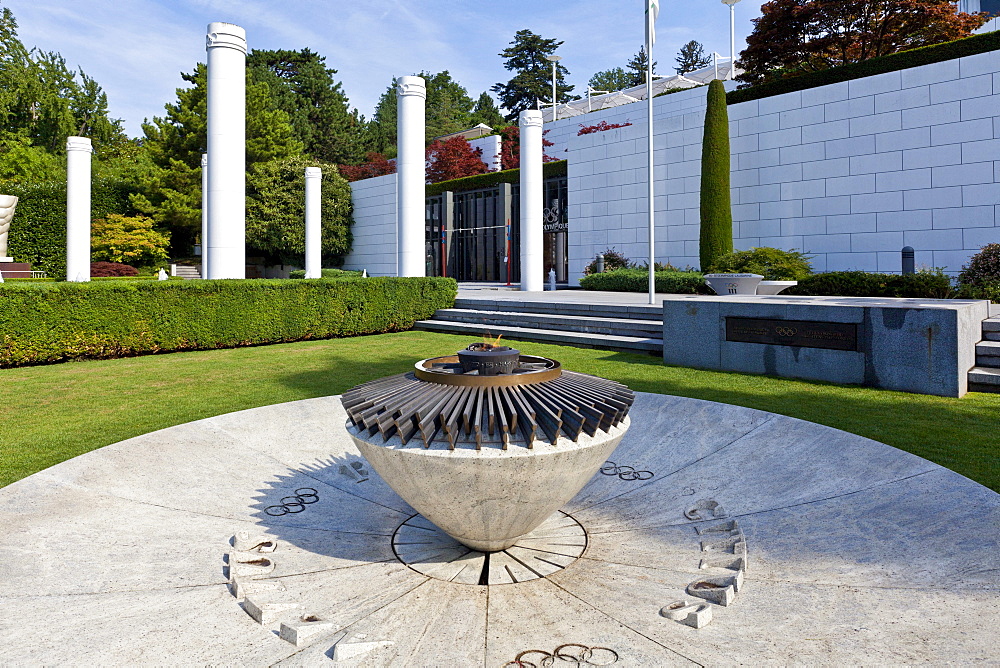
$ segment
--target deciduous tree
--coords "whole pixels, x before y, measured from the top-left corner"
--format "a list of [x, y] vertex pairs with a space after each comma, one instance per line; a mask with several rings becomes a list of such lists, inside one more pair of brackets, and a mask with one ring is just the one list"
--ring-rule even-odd
[[589, 86], [596, 90], [609, 92], [622, 90], [632, 86], [632, 76], [619, 66], [611, 69], [595, 73], [588, 82]]
[[958, 13], [956, 4], [946, 0], [771, 0], [761, 7], [762, 15], [754, 20], [755, 28], [747, 40], [748, 47], [740, 55], [739, 65], [745, 70], [739, 80], [752, 84], [829, 68], [919, 47], [966, 37], [985, 22], [987, 16]]
[[442, 141], [434, 141], [426, 150], [426, 179], [429, 184], [479, 174], [485, 173], [490, 170], [482, 160], [482, 148], [473, 148], [464, 137], [458, 136]]

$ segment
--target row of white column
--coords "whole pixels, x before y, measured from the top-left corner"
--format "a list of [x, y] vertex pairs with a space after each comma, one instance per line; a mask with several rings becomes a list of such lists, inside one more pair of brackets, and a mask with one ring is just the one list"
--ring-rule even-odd
[[[243, 27], [217, 21], [208, 25], [207, 155], [202, 155], [202, 276], [211, 279], [245, 278], [245, 61], [247, 45]], [[422, 77], [404, 76], [397, 79], [398, 124], [397, 185], [398, 190], [397, 275], [406, 277], [425, 276], [425, 83]], [[543, 180], [542, 119], [540, 110], [528, 110], [520, 112], [520, 218], [521, 290], [538, 292], [544, 288], [543, 251]], [[90, 139], [71, 136], [67, 142], [68, 164], [67, 187], [67, 279], [73, 281], [89, 281], [90, 257]], [[306, 167], [306, 278], [319, 278], [321, 258], [321, 170]]]
[[[209, 279], [245, 278], [246, 257], [245, 250], [245, 60], [247, 49], [245, 30], [234, 24], [215, 22], [208, 25], [206, 47], [208, 56], [207, 95], [208, 129], [208, 153], [202, 156], [202, 276]], [[83, 282], [90, 280], [91, 163], [92, 147], [90, 138], [69, 137], [67, 141], [67, 281]], [[321, 169], [312, 167], [305, 169], [306, 199], [306, 278], [321, 277]]]
[[[425, 113], [426, 87], [423, 77], [403, 76], [396, 79], [397, 109], [397, 271], [398, 276], [416, 277], [425, 275]], [[543, 247], [543, 170], [542, 118], [540, 110], [528, 110], [520, 112], [520, 221], [521, 289], [525, 291], [541, 291], [544, 287]]]

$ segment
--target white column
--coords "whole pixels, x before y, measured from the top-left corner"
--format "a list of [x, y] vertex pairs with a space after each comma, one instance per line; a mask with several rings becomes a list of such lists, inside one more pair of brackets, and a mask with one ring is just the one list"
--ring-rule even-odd
[[305, 278], [321, 278], [321, 181], [322, 173], [320, 168], [314, 167], [305, 167]]
[[521, 265], [521, 291], [542, 291], [544, 287], [543, 248], [543, 176], [542, 113], [536, 110], [523, 110], [519, 116], [520, 138], [520, 243]]
[[208, 242], [203, 241], [203, 253], [206, 244], [209, 269], [208, 279], [245, 278], [245, 64], [247, 47], [244, 28], [229, 23], [215, 22], [209, 24], [207, 37], [208, 67], [207, 77], [208, 153], [211, 157], [208, 166]]
[[67, 138], [67, 280], [74, 282], [90, 282], [91, 226], [91, 164], [92, 146], [90, 138], [71, 136]]
[[424, 79], [416, 76], [403, 76], [396, 79], [397, 107], [397, 219], [398, 275], [406, 277], [423, 277], [425, 273], [425, 111], [426, 89]]
[[208, 157], [207, 153], [201, 155], [202, 181], [201, 236], [201, 267], [200, 276], [204, 279], [209, 278], [208, 269], [209, 265], [208, 254]]

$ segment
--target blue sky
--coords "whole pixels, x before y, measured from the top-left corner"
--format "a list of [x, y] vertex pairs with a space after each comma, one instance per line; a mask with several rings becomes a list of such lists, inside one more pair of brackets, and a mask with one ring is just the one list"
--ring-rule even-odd
[[[491, 2], [448, 0], [287, 0], [280, 2], [260, 0], [0, 0], [0, 5], [11, 8], [19, 24], [19, 35], [26, 46], [61, 52], [70, 67], [81, 67], [105, 88], [113, 116], [123, 118], [129, 135], [139, 135], [142, 119], [162, 114], [164, 104], [175, 99], [175, 89], [184, 84], [179, 75], [205, 59], [205, 30], [210, 21], [227, 21], [245, 27], [251, 49], [309, 48], [326, 57], [328, 66], [335, 68], [352, 105], [369, 117], [381, 93], [395, 76], [448, 69], [473, 97], [509, 76], [497, 54], [509, 44], [518, 29], [565, 41], [559, 52], [579, 93], [594, 72], [625, 64], [643, 43], [644, 0], [498, 0]], [[727, 57], [729, 49], [729, 9], [718, 0], [662, 0], [654, 55], [661, 73], [670, 73], [679, 46], [692, 39]], [[753, 27], [749, 19], [759, 15], [760, 0], [745, 0], [736, 6], [737, 52], [745, 46], [744, 39]]]

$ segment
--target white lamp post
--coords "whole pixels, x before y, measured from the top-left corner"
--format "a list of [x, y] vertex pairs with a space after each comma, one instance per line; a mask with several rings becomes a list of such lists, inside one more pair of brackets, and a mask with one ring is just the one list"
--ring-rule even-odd
[[544, 58], [552, 63], [552, 98], [553, 112], [552, 119], [554, 122], [557, 118], [557, 112], [556, 108], [557, 100], [556, 98], [557, 94], [557, 65], [561, 58], [560, 56], [554, 55], [549, 55]]
[[731, 58], [728, 79], [733, 79], [735, 66], [735, 5], [741, 0], [721, 0], [723, 4], [728, 5], [730, 10], [730, 18]]

